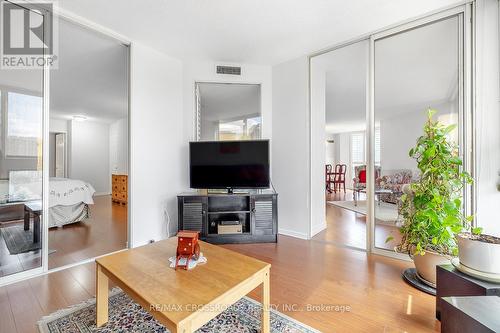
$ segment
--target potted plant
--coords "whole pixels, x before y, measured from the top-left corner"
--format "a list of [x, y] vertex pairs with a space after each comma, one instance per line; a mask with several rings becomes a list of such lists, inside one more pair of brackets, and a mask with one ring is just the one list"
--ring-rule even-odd
[[485, 234], [481, 234], [481, 228], [473, 228], [471, 232], [465, 232], [457, 234], [457, 238], [459, 253], [459, 260], [461, 265], [464, 265], [479, 273], [477, 277], [487, 275], [496, 276], [496, 279], [500, 279], [500, 238]]
[[[428, 110], [428, 118], [424, 127], [424, 135], [418, 138], [416, 146], [409, 151], [409, 156], [416, 160], [420, 175], [417, 181], [405, 186], [400, 205], [400, 215], [403, 221], [400, 230], [402, 240], [395, 250], [407, 253], [412, 257], [419, 276], [431, 286], [435, 286], [436, 278], [436, 265], [448, 263], [451, 256], [456, 256], [458, 252], [455, 235], [459, 233], [470, 224], [472, 217], [464, 216], [462, 206], [462, 197], [464, 185], [472, 183], [472, 179], [469, 174], [461, 170], [462, 161], [458, 155], [457, 146], [447, 137], [455, 129], [455, 125], [445, 126], [437, 121], [431, 120], [436, 110]], [[393, 237], [389, 237], [386, 241], [390, 241]]]

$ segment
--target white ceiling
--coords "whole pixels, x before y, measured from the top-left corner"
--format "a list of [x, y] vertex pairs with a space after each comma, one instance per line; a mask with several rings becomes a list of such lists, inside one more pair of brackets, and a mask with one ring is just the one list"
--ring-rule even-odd
[[252, 116], [260, 113], [260, 85], [252, 84], [233, 84], [211, 83], [199, 83], [201, 100], [202, 116], [202, 120], [209, 120], [213, 121], [222, 120], [226, 121], [239, 119], [243, 116]]
[[106, 122], [111, 122], [126, 117], [128, 112], [128, 54], [128, 48], [115, 40], [65, 20], [59, 20], [59, 33], [58, 68], [51, 70], [50, 103], [51, 117], [66, 119], [70, 119], [75, 115], [84, 115], [90, 120]]
[[[399, 114], [433, 107], [456, 100], [458, 81], [458, 20], [453, 18], [377, 41], [375, 45], [375, 99], [376, 121]], [[368, 48], [368, 42], [361, 42], [320, 56], [322, 65], [326, 67], [326, 113], [327, 131], [333, 133], [363, 130], [366, 117], [366, 63]]]
[[56, 3], [64, 9], [109, 28], [136, 41], [142, 42], [165, 53], [183, 60], [208, 60], [232, 63], [249, 63], [269, 65], [275, 64], [304, 55], [343, 41], [428, 12], [452, 4], [457, 4], [458, 0], [358, 0], [354, 1], [334, 0], [256, 0], [249, 1], [221, 0], [184, 0], [180, 1], [168, 0], [61, 0]]

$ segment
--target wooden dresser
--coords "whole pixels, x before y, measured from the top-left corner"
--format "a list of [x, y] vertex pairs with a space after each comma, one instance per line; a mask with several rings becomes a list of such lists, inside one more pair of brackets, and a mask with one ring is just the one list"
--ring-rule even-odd
[[123, 204], [127, 204], [128, 198], [128, 175], [126, 175], [112, 174], [112, 201], [118, 203]]

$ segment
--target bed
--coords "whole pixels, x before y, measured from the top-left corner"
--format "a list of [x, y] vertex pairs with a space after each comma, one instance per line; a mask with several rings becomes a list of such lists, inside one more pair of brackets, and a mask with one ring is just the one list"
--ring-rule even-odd
[[[94, 204], [93, 197], [95, 190], [92, 185], [87, 182], [81, 180], [64, 178], [49, 178], [49, 228], [56, 227], [78, 222], [83, 221], [89, 217], [89, 205]], [[21, 206], [23, 202], [40, 200], [41, 196], [41, 174], [37, 171], [17, 171], [10, 173], [9, 180], [0, 181], [0, 203], [19, 203]]]
[[94, 204], [93, 197], [95, 190], [92, 185], [81, 180], [62, 178], [50, 178], [49, 183], [49, 228], [56, 227], [78, 222], [83, 221], [89, 217], [89, 205]]

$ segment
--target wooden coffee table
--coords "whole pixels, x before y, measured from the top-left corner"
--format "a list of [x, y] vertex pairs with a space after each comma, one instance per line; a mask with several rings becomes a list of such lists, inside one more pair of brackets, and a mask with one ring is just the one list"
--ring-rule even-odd
[[108, 322], [108, 284], [109, 280], [115, 283], [135, 301], [172, 332], [193, 332], [215, 317], [251, 291], [262, 284], [262, 323], [261, 332], [266, 333], [270, 332], [269, 308], [270, 304], [270, 286], [269, 277], [271, 264], [210, 244], [200, 241], [201, 251], [209, 262], [190, 270], [175, 270], [169, 267], [169, 257], [174, 256], [176, 252], [177, 238], [172, 238], [96, 259], [96, 323], [98, 328]]

